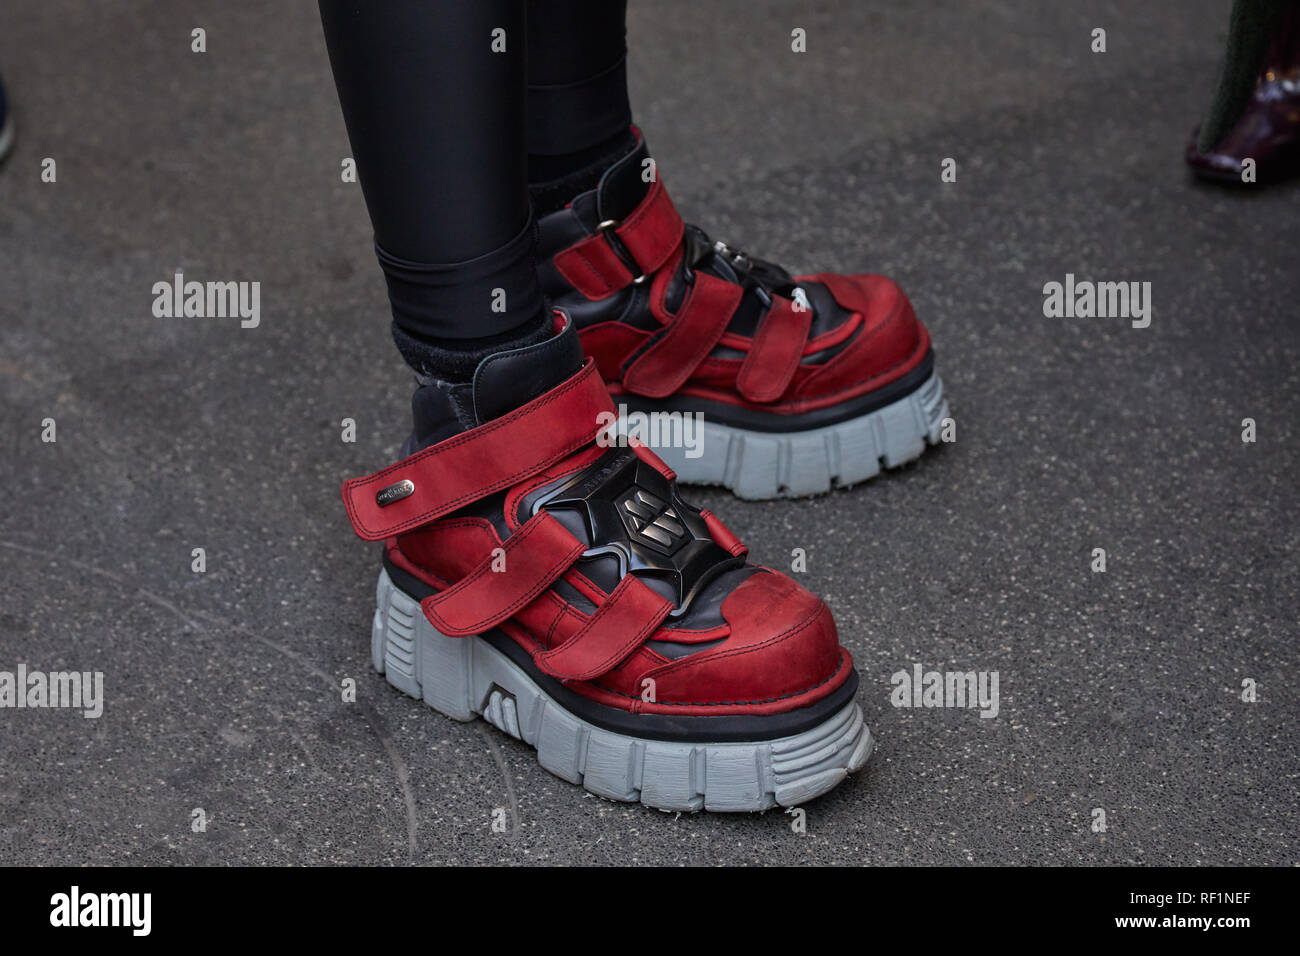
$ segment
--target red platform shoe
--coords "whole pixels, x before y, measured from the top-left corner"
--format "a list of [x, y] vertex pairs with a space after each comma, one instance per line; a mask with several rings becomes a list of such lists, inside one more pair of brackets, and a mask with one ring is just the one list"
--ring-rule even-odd
[[928, 334], [900, 288], [885, 276], [823, 274], [794, 277], [780, 267], [711, 241], [700, 228], [683, 224], [652, 164], [640, 132], [635, 149], [607, 169], [596, 188], [540, 219], [540, 273], [546, 294], [575, 319], [585, 352], [594, 358], [628, 423], [661, 421], [674, 432], [701, 426], [697, 442], [650, 442], [685, 483], [722, 484], [746, 499], [813, 494], [856, 483], [916, 458], [938, 440], [947, 412]]
[[866, 761], [873, 744], [854, 696], [858, 680], [826, 604], [786, 576], [745, 561], [746, 549], [715, 516], [681, 500], [672, 471], [647, 448], [610, 442], [603, 426], [614, 406], [593, 360], [584, 360], [575, 327], [560, 317], [561, 330], [549, 341], [485, 358], [469, 386], [423, 386], [415, 395], [415, 453], [390, 468], [344, 484], [343, 500], [358, 536], [387, 542], [373, 626], [373, 662], [391, 684], [458, 721], [481, 717], [536, 748], [542, 767], [601, 796], [672, 810], [755, 811], [800, 803], [831, 789]]

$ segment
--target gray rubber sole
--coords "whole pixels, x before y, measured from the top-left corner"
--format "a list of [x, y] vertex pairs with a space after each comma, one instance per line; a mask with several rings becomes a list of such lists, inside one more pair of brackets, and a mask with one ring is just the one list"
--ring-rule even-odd
[[654, 451], [676, 472], [681, 483], [725, 486], [741, 498], [755, 500], [813, 495], [868, 480], [885, 468], [894, 468], [918, 458], [928, 446], [939, 443], [943, 421], [949, 413], [937, 372], [912, 393], [871, 413], [833, 425], [789, 433], [760, 432], [704, 421], [700, 457], [688, 458], [684, 447], [654, 447]]
[[857, 703], [851, 702], [816, 728], [788, 737], [752, 743], [685, 743], [638, 738], [608, 731], [576, 717], [549, 697], [522, 669], [480, 637], [450, 638], [437, 631], [422, 613], [418, 602], [395, 586], [385, 571], [380, 573], [372, 632], [372, 663], [394, 687], [458, 721], [468, 721], [479, 715], [500, 730], [533, 746], [543, 769], [610, 800], [636, 802], [667, 811], [762, 811], [778, 805], [791, 807], [825, 793], [866, 763], [874, 744]]

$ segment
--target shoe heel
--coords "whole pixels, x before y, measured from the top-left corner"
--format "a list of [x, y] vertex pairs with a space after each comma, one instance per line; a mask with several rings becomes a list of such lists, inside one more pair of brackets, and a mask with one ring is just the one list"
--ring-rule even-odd
[[392, 686], [413, 697], [424, 700], [429, 706], [458, 721], [470, 721], [476, 716], [471, 704], [473, 638], [452, 638], [439, 633], [427, 620], [418, 602], [395, 586], [385, 571], [381, 571], [376, 590], [376, 609], [372, 626], [372, 662]]

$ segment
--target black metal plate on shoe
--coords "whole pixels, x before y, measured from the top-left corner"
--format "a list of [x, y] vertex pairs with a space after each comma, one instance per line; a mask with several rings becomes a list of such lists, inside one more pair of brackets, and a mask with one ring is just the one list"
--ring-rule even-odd
[[688, 609], [693, 598], [717, 575], [744, 563], [714, 542], [701, 513], [680, 498], [675, 484], [629, 449], [615, 448], [531, 503], [532, 515], [542, 509], [575, 511], [582, 519], [592, 545], [583, 556], [613, 555], [619, 562], [620, 577], [629, 573], [668, 583], [675, 606], [669, 618], [680, 618]]

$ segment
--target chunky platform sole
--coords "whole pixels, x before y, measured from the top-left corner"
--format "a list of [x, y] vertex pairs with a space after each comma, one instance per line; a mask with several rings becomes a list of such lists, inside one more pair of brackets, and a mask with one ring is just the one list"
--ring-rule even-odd
[[769, 740], [666, 740], [615, 732], [585, 720], [560, 704], [516, 662], [482, 637], [452, 638], [439, 633], [422, 613], [418, 599], [397, 586], [385, 569], [379, 576], [372, 632], [373, 665], [395, 687], [457, 721], [469, 721], [478, 715], [500, 730], [534, 747], [543, 769], [610, 800], [636, 802], [667, 811], [761, 811], [776, 806], [792, 807], [827, 792], [865, 764], [874, 745], [858, 704], [851, 698], [810, 729]]
[[676, 472], [680, 483], [724, 486], [741, 498], [755, 500], [813, 495], [853, 485], [874, 477], [884, 468], [895, 468], [918, 458], [928, 446], [937, 444], [949, 412], [938, 373], [932, 372], [915, 390], [871, 412], [830, 425], [787, 432], [751, 429], [718, 423], [705, 412], [698, 441], [699, 457], [688, 457], [684, 441], [672, 447], [650, 444], [656, 454]]

